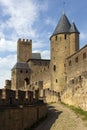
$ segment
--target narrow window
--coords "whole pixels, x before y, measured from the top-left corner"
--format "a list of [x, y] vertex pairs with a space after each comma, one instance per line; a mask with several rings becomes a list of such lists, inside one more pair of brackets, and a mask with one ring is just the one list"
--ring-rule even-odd
[[74, 79], [72, 79], [72, 84], [74, 84]]
[[76, 64], [78, 61], [78, 57], [76, 57], [75, 60]]
[[26, 73], [28, 73], [28, 70], [26, 70]]
[[66, 67], [66, 64], [64, 64], [64, 67]]
[[55, 38], [56, 42], [58, 38], [56, 35]]
[[71, 63], [71, 59], [69, 62], [69, 66], [73, 65]]
[[81, 75], [79, 77], [79, 81], [81, 81], [82, 80]]
[[55, 64], [53, 68], [54, 70], [55, 72], [56, 70], [56, 66]]
[[64, 39], [68, 38], [67, 37], [66, 33], [64, 36]]
[[56, 84], [58, 82], [57, 78], [56, 80]]
[[83, 53], [83, 59], [86, 59], [86, 53]]
[[20, 74], [21, 73], [24, 71], [20, 70]]

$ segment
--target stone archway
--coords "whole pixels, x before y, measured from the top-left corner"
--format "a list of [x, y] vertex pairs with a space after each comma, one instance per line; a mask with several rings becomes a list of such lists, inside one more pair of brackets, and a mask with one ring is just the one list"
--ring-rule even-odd
[[25, 84], [25, 89], [27, 89], [27, 88], [30, 83], [30, 79], [29, 78], [25, 78], [24, 80]]

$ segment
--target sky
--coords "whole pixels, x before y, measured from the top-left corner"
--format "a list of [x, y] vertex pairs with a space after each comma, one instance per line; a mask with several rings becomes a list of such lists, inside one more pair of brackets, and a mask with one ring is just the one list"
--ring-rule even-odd
[[19, 38], [24, 39], [32, 39], [32, 42], [33, 52], [40, 52], [43, 59], [49, 59], [50, 57], [50, 41], [49, 39], [55, 29], [56, 26], [63, 12], [65, 12], [68, 18], [71, 23], [74, 21], [80, 33], [80, 47], [83, 47], [86, 43], [87, 45], [87, 0], [77, 0], [79, 1], [73, 0], [0, 0], [0, 88], [3, 88], [5, 85], [5, 80], [8, 79], [10, 80], [11, 78], [11, 70], [17, 61], [16, 56], [17, 58], [17, 41]]

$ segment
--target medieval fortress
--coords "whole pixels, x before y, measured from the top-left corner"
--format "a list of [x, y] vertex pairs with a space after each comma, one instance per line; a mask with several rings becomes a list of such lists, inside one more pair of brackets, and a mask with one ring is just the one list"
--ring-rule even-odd
[[[5, 88], [0, 90], [0, 101], [3, 99], [7, 99], [8, 96], [8, 103], [10, 99], [10, 104], [13, 103], [17, 102], [13, 98], [19, 99], [19, 102], [23, 102], [27, 104], [28, 102], [32, 102], [34, 97], [34, 99], [44, 100], [44, 102], [56, 102], [61, 101], [67, 104], [82, 108], [82, 109], [87, 110], [87, 46], [86, 44], [83, 48], [79, 49], [79, 34], [80, 34], [74, 22], [71, 24], [65, 14], [62, 14], [62, 15], [53, 33], [50, 38], [50, 53], [51, 57], [50, 60], [41, 59], [41, 57], [40, 53], [32, 53], [32, 40], [19, 39], [17, 43], [17, 62], [13, 67], [11, 70], [11, 80], [6, 80], [5, 83]], [[23, 100], [25, 99], [29, 99], [27, 101]], [[3, 104], [5, 102], [0, 102], [0, 104], [2, 103]]]

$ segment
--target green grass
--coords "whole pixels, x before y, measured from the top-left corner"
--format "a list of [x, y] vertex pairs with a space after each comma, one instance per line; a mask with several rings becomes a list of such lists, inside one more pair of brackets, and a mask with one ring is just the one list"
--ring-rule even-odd
[[72, 110], [79, 116], [83, 119], [81, 120], [86, 120], [87, 122], [87, 111], [82, 110], [81, 108], [78, 108], [74, 106], [70, 106], [67, 104], [61, 103]]

